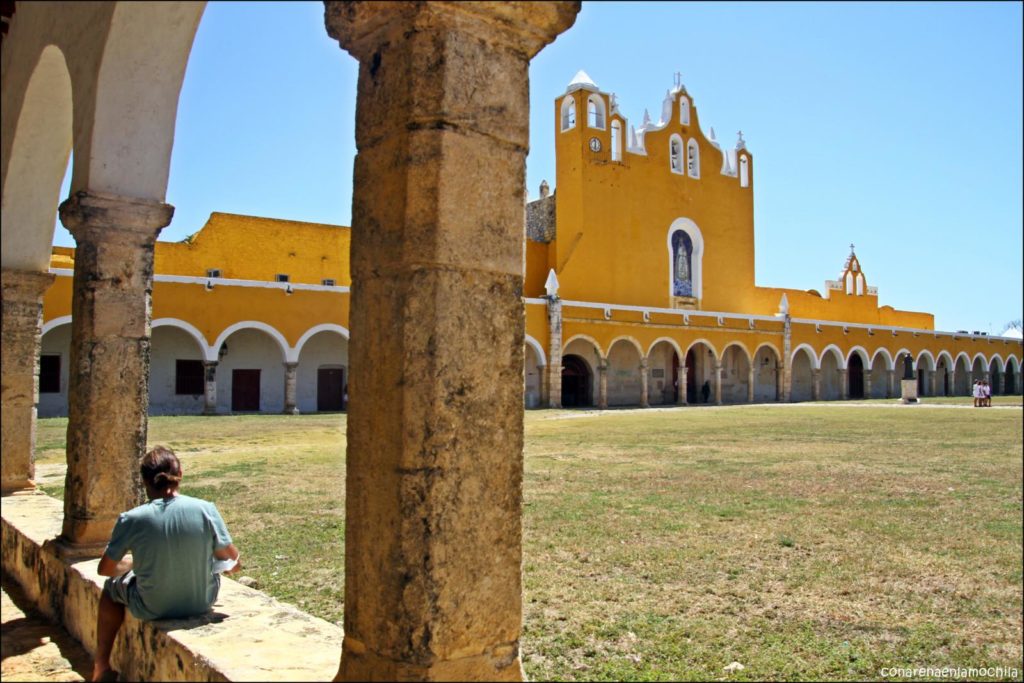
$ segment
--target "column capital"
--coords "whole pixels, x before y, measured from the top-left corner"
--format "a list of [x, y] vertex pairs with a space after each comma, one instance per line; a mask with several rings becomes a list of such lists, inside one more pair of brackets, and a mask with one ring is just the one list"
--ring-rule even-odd
[[1, 269], [0, 274], [0, 286], [2, 286], [2, 296], [4, 301], [37, 304], [46, 290], [54, 280], [55, 276], [49, 272], [8, 269]]
[[117, 238], [143, 242], [154, 242], [161, 229], [170, 223], [174, 212], [174, 207], [166, 203], [105, 193], [79, 191], [60, 204], [59, 213], [61, 221], [78, 242], [85, 240], [94, 240], [102, 236], [112, 239]]
[[298, 367], [299, 363], [297, 362], [284, 362], [283, 365], [284, 366], [286, 370], [294, 370]]
[[446, 1], [418, 2], [366, 1], [327, 1], [325, 5], [325, 21], [328, 35], [337, 40], [342, 47], [360, 61], [379, 61], [378, 49], [382, 44], [394, 41], [400, 42], [410, 27], [416, 30], [434, 30], [444, 27], [484, 36], [529, 59], [573, 24], [581, 6], [581, 2], [479, 2], [469, 3]]

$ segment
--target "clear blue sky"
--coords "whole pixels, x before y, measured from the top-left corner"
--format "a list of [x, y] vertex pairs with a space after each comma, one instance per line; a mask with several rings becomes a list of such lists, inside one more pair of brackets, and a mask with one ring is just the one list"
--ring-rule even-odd
[[[824, 280], [836, 277], [853, 241], [869, 282], [879, 287], [881, 304], [935, 313], [937, 328], [1000, 332], [1005, 322], [1022, 317], [1022, 5], [1018, 3], [585, 3], [574, 27], [541, 52], [531, 65], [531, 146], [527, 174], [531, 199], [543, 179], [554, 180], [552, 104], [578, 69], [585, 69], [601, 89], [617, 93], [622, 113], [638, 126], [646, 106], [655, 120], [674, 71], [681, 72], [706, 134], [712, 125], [722, 143], [730, 146], [741, 128], [755, 160], [755, 216], [757, 284], [821, 290]], [[348, 225], [350, 217], [357, 65], [324, 31], [322, 3], [245, 3], [209, 3], [199, 28], [182, 91], [167, 199], [177, 210], [162, 239], [176, 241], [198, 230], [213, 210]], [[72, 245], [71, 237], [59, 227], [55, 242]]]

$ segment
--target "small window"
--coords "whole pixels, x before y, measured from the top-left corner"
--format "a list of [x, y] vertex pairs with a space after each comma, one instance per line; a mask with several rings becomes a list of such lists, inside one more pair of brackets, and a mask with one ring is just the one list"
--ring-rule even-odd
[[670, 141], [670, 167], [672, 172], [675, 173], [682, 174], [682, 143], [680, 137], [673, 135]]
[[739, 164], [740, 168], [740, 183], [741, 187], [745, 188], [749, 186], [749, 175], [748, 158], [745, 156], [740, 156], [740, 160]]
[[611, 125], [611, 161], [622, 161], [621, 142], [621, 124], [617, 121], [613, 121]]
[[290, 278], [288, 274], [280, 274], [280, 273], [275, 275], [275, 282], [289, 282]]
[[690, 104], [687, 97], [684, 96], [679, 99], [680, 109], [680, 123], [683, 125], [690, 125]]
[[61, 365], [61, 359], [60, 355], [53, 355], [48, 354], [40, 356], [39, 393], [60, 393]]
[[563, 101], [561, 108], [561, 131], [566, 131], [575, 127], [576, 123], [576, 110], [575, 101], [572, 95], [568, 95]]
[[221, 270], [216, 268], [211, 269], [207, 269], [207, 278], [221, 278]]
[[336, 283], [335, 279], [327, 278], [326, 278], [322, 280], [322, 285], [327, 286], [336, 286]]
[[845, 280], [846, 294], [853, 294], [853, 277], [851, 273], [847, 273]]
[[588, 97], [588, 127], [603, 130], [605, 129], [605, 112], [604, 103], [600, 96], [596, 95], [592, 95]]
[[856, 293], [859, 297], [864, 294], [864, 280], [863, 275], [858, 273], [856, 277]]
[[198, 360], [188, 360], [176, 359], [175, 392], [178, 395], [200, 395], [204, 394], [205, 386], [204, 367], [202, 361]]
[[691, 138], [688, 142], [687, 147], [687, 165], [688, 175], [693, 178], [700, 178], [699, 148], [696, 139]]

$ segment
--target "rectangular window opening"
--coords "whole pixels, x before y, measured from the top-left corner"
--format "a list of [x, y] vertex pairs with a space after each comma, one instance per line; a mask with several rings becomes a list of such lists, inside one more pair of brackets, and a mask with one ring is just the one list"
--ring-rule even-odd
[[175, 394], [180, 395], [203, 395], [205, 390], [205, 375], [203, 363], [199, 360], [189, 360], [177, 359], [175, 369]]
[[60, 393], [61, 365], [61, 355], [52, 354], [45, 354], [40, 356], [39, 393]]

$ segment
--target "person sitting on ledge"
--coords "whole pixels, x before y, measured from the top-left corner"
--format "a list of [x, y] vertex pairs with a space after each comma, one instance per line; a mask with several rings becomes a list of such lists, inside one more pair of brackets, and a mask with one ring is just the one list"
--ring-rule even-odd
[[[219, 571], [236, 572], [240, 570], [239, 554], [214, 503], [178, 493], [182, 470], [179, 460], [169, 448], [157, 446], [144, 456], [140, 468], [149, 501], [120, 515], [98, 567], [98, 574], [107, 577], [99, 603], [97, 626], [97, 646], [92, 681], [117, 680], [117, 673], [111, 668], [110, 657], [116, 636], [125, 618], [126, 606], [137, 619], [188, 618], [206, 613], [216, 600], [220, 585]], [[132, 558], [123, 559], [128, 550]]]

